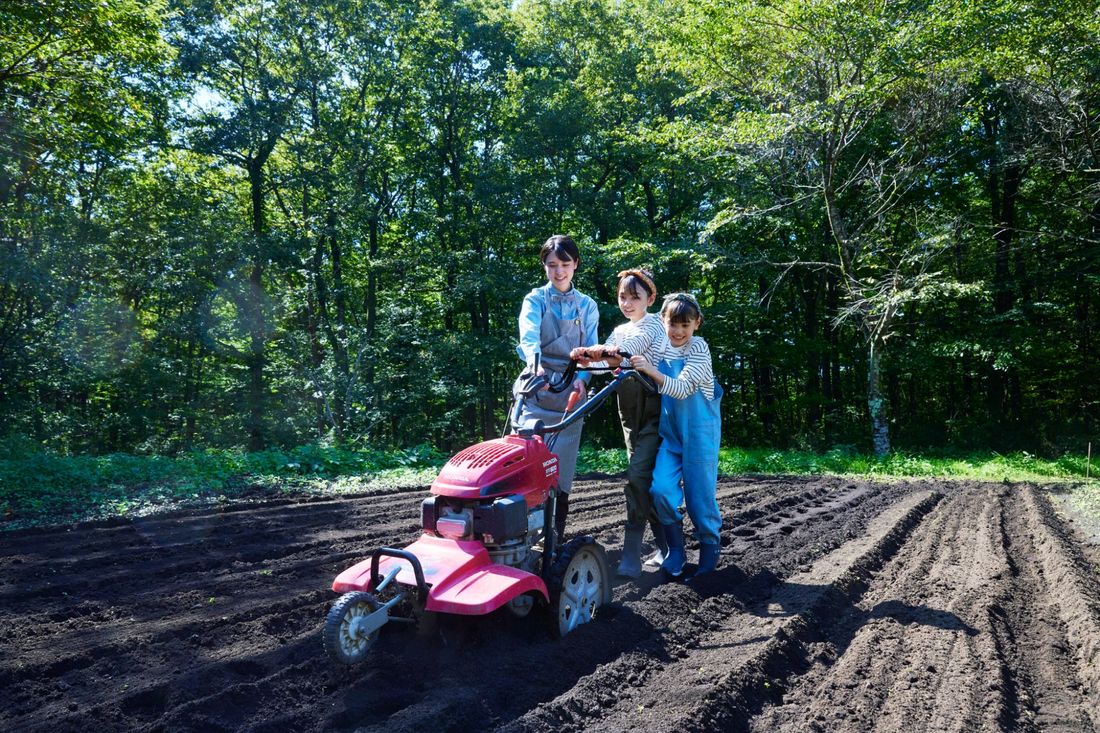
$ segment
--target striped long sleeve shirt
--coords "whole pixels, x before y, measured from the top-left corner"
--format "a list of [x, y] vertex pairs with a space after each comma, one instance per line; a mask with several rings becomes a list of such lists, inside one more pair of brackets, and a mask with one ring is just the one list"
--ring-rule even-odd
[[660, 317], [652, 313], [648, 313], [636, 322], [627, 322], [616, 327], [610, 335], [607, 341], [607, 345], [616, 345], [632, 355], [642, 355], [655, 364], [659, 363], [661, 356], [669, 347], [667, 335]]
[[715, 384], [711, 354], [708, 344], [700, 337], [695, 336], [682, 347], [674, 347], [669, 344], [659, 358], [670, 361], [683, 360], [685, 364], [678, 378], [666, 377], [660, 388], [661, 393], [677, 399], [685, 399], [701, 388], [709, 401], [714, 398]]

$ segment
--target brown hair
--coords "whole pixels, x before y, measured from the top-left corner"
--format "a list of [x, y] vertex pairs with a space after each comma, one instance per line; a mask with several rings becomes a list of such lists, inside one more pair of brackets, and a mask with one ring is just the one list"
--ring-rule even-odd
[[643, 291], [647, 297], [655, 297], [658, 293], [651, 274], [643, 269], [629, 269], [618, 272], [619, 284], [619, 289], [627, 288], [627, 292], [640, 298], [639, 289]]

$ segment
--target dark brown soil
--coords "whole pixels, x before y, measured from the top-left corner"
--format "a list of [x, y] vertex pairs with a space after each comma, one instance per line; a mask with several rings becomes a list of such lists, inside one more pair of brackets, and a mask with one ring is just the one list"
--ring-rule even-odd
[[[0, 731], [461, 731], [499, 729], [514, 731], [1092, 731], [1100, 728], [1100, 578], [1056, 515], [1044, 490], [1032, 486], [933, 482], [871, 483], [840, 478], [741, 478], [723, 480], [718, 490], [725, 523], [720, 570], [689, 584], [660, 584], [656, 572], [614, 587], [614, 602], [599, 619], [559, 641], [550, 640], [539, 617], [440, 618], [413, 631], [385, 629], [365, 666], [338, 668], [322, 652], [320, 632], [335, 575], [379, 545], [401, 545], [416, 538], [422, 489], [335, 500], [283, 501], [0, 535]], [[623, 510], [619, 478], [580, 481], [574, 491], [571, 534], [594, 534], [617, 563]]]

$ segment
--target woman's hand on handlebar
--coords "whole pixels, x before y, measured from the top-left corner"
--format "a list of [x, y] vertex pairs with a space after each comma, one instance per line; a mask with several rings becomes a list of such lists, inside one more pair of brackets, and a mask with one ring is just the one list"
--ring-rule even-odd
[[588, 367], [593, 361], [600, 361], [604, 359], [603, 347], [597, 346], [591, 347], [580, 347], [573, 349], [570, 353], [570, 358], [578, 363], [582, 367]]
[[579, 378], [574, 381], [572, 392], [577, 394], [577, 397], [572, 401], [576, 402], [583, 398], [587, 389], [587, 385], [584, 380]]

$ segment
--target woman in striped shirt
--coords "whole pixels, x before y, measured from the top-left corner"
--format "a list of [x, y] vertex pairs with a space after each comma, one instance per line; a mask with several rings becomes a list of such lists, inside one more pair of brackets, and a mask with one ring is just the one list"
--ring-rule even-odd
[[[660, 441], [659, 428], [661, 397], [649, 394], [633, 379], [621, 384], [617, 392], [619, 414], [628, 456], [627, 483], [624, 489], [627, 518], [625, 527], [623, 552], [617, 570], [617, 575], [637, 579], [642, 573], [641, 553], [646, 524], [650, 524], [658, 551], [645, 564], [656, 566], [662, 562], [666, 551], [661, 524], [653, 510], [650, 487]], [[588, 358], [600, 358], [617, 352], [618, 347], [631, 354], [660, 355], [667, 347], [667, 336], [659, 316], [648, 311], [655, 301], [657, 291], [651, 275], [643, 269], [631, 269], [620, 272], [617, 296], [620, 310], [629, 321], [614, 328], [605, 345], [573, 350], [573, 356], [584, 366], [605, 366], [607, 362], [590, 362]]]
[[634, 368], [654, 379], [662, 395], [660, 425], [661, 444], [654, 469], [651, 493], [657, 515], [662, 523], [669, 550], [661, 567], [674, 579], [682, 576], [686, 558], [680, 505], [684, 502], [701, 544], [696, 575], [712, 571], [717, 567], [720, 544], [721, 516], [716, 499], [717, 468], [721, 429], [720, 405], [722, 390], [715, 379], [709, 347], [703, 339], [694, 335], [704, 320], [697, 299], [686, 293], [677, 293], [666, 297], [660, 313], [670, 345], [657, 361], [642, 355], [632, 359]]

